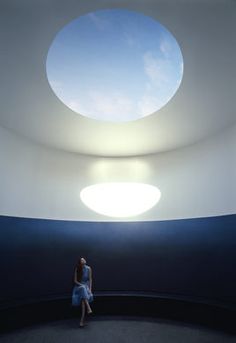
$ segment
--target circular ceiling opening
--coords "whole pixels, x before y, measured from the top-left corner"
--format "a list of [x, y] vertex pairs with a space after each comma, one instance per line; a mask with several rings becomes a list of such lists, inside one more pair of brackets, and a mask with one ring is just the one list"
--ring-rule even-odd
[[98, 120], [113, 122], [124, 122], [136, 120], [149, 115], [159, 110], [173, 97], [181, 83], [183, 72], [183, 57], [179, 46], [176, 40], [170, 32], [156, 20], [136, 12], [120, 9], [102, 10], [86, 14], [72, 21], [58, 32], [49, 49], [46, 64], [47, 77], [51, 87], [59, 99], [72, 110], [81, 115]]

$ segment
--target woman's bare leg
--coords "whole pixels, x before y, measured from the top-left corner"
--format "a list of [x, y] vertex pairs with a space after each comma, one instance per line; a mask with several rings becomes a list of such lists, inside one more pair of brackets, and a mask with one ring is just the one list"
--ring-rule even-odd
[[85, 303], [87, 307], [87, 313], [92, 313], [92, 310], [87, 299], [84, 299]]
[[80, 323], [81, 327], [84, 323], [85, 311], [85, 302], [83, 298], [82, 300], [82, 311]]

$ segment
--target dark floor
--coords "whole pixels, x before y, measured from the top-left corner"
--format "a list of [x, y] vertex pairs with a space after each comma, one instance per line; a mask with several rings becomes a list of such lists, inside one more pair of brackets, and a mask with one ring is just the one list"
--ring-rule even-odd
[[42, 324], [33, 325], [22, 329], [15, 330], [9, 333], [1, 334], [0, 339], [1, 343], [36, 343], [59, 342], [68, 343], [77, 342], [89, 343], [93, 342], [100, 343], [150, 343], [154, 342], [165, 343], [221, 343], [236, 342], [236, 336], [219, 331], [212, 330], [199, 325], [189, 324], [168, 320], [155, 319], [150, 317], [120, 316], [92, 316], [87, 320], [85, 328], [79, 328], [79, 319], [76, 318], [53, 321]]

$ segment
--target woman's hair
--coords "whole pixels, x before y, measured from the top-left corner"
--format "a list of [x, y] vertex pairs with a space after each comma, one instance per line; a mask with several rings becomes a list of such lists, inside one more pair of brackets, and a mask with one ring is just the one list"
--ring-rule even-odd
[[78, 260], [76, 267], [77, 277], [77, 281], [80, 282], [82, 277], [83, 265], [81, 262], [81, 258], [82, 258], [81, 256]]

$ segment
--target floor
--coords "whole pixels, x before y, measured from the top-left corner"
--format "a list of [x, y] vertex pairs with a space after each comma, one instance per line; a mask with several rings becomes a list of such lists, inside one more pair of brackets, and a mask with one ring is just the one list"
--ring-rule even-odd
[[121, 316], [96, 316], [88, 318], [87, 325], [83, 328], [79, 328], [79, 320], [75, 318], [63, 320], [59, 320], [36, 325], [6, 333], [0, 336], [1, 343], [16, 343], [20, 342], [25, 343], [45, 343], [64, 342], [68, 343], [77, 342], [89, 343], [93, 342], [100, 343], [150, 343], [154, 342], [163, 343], [221, 343], [236, 342], [236, 336], [220, 331], [211, 330], [205, 327], [167, 320], [156, 319], [147, 317]]

